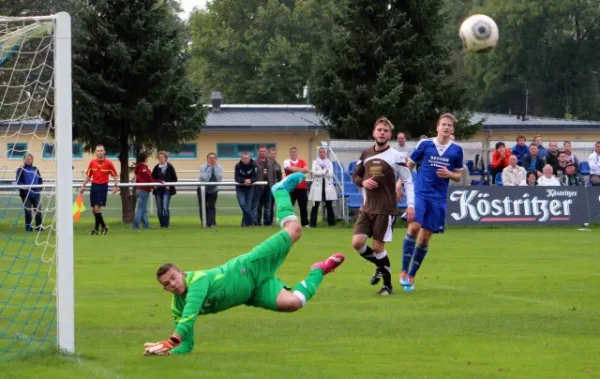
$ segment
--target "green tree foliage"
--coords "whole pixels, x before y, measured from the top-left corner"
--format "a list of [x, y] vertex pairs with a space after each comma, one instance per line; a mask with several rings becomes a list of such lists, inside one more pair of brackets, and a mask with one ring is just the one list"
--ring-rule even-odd
[[[326, 41], [326, 48], [314, 68], [314, 76], [311, 82], [311, 101], [330, 124], [330, 131], [335, 137], [358, 138], [370, 138], [374, 121], [383, 114], [391, 119], [397, 130], [407, 131], [411, 136], [434, 133], [436, 121], [440, 113], [447, 111], [459, 113], [468, 108], [470, 103], [467, 89], [463, 82], [452, 75], [455, 64], [452, 50], [442, 37], [445, 20], [441, 12], [442, 0], [373, 1], [363, 0], [340, 0], [339, 14], [334, 17], [334, 26]], [[479, 126], [462, 122], [457, 129], [457, 136], [462, 137], [474, 133]]]
[[322, 38], [331, 23], [329, 16], [332, 11], [332, 0], [215, 0], [207, 4], [207, 9], [195, 12], [190, 19], [192, 39], [192, 47], [190, 63], [190, 74], [193, 81], [200, 89], [205, 101], [212, 90], [221, 90], [226, 103], [296, 103], [306, 101], [300, 96], [310, 76], [314, 55], [322, 46]]
[[600, 37], [598, 23], [600, 8], [597, 1], [587, 0], [487, 0], [482, 11], [495, 19], [500, 29], [500, 42], [496, 49], [489, 54], [466, 57], [467, 72], [477, 88], [482, 110], [506, 113], [511, 112], [525, 113], [525, 91], [529, 92], [528, 114], [557, 117], [574, 117], [582, 119], [600, 119], [600, 104], [598, 63], [600, 59]]
[[[74, 36], [73, 52], [74, 124], [74, 137], [85, 144], [87, 149], [93, 149], [96, 144], [104, 144], [107, 150], [119, 153], [121, 182], [129, 182], [128, 156], [132, 143], [137, 150], [165, 149], [175, 152], [182, 142], [196, 139], [206, 118], [206, 110], [201, 106], [196, 106], [198, 99], [197, 92], [187, 78], [183, 53], [187, 44], [185, 28], [171, 4], [153, 0], [90, 0], [79, 13], [79, 27]], [[133, 214], [130, 193], [127, 189], [122, 189], [123, 221], [131, 221]]]

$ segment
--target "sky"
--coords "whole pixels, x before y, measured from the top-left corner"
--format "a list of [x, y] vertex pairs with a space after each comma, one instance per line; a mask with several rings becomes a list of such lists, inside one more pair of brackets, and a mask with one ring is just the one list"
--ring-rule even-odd
[[184, 11], [183, 18], [188, 18], [190, 14], [194, 7], [203, 8], [205, 7], [207, 0], [180, 0], [181, 5]]

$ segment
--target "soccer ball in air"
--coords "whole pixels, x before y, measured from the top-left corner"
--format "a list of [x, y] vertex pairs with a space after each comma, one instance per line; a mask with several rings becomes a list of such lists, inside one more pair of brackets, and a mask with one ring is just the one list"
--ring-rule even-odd
[[460, 38], [462, 39], [464, 50], [471, 52], [482, 53], [487, 52], [497, 45], [499, 37], [499, 30], [497, 25], [493, 19], [485, 15], [478, 14], [469, 17], [462, 23], [459, 32]]

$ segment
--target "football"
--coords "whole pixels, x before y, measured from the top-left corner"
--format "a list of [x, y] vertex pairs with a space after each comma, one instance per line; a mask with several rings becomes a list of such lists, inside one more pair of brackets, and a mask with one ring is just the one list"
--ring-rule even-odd
[[493, 19], [488, 16], [479, 14], [468, 17], [462, 24], [459, 31], [460, 38], [462, 39], [464, 49], [469, 52], [482, 53], [487, 52], [494, 48], [497, 45], [499, 37], [499, 30], [497, 25]]

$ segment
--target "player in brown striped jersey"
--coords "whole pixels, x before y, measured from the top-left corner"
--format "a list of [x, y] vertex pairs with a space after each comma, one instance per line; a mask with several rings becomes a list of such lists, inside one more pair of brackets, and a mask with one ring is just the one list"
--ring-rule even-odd
[[[407, 205], [407, 218], [412, 221], [414, 214], [414, 189], [411, 173], [405, 165], [405, 161], [402, 154], [389, 146], [388, 142], [391, 138], [393, 130], [393, 125], [387, 118], [383, 117], [375, 122], [373, 133], [375, 144], [362, 152], [353, 176], [354, 183], [362, 190], [363, 204], [360, 209], [358, 218], [355, 224], [352, 245], [362, 257], [376, 266], [376, 271], [371, 280], [371, 284], [375, 285], [383, 278], [383, 286], [377, 294], [382, 295], [388, 295], [392, 293], [391, 270], [389, 258], [385, 249], [385, 243], [392, 241], [392, 232], [398, 210], [397, 202], [403, 195], [403, 186], [406, 193]], [[373, 247], [368, 246], [367, 241], [368, 237], [373, 239]]]

